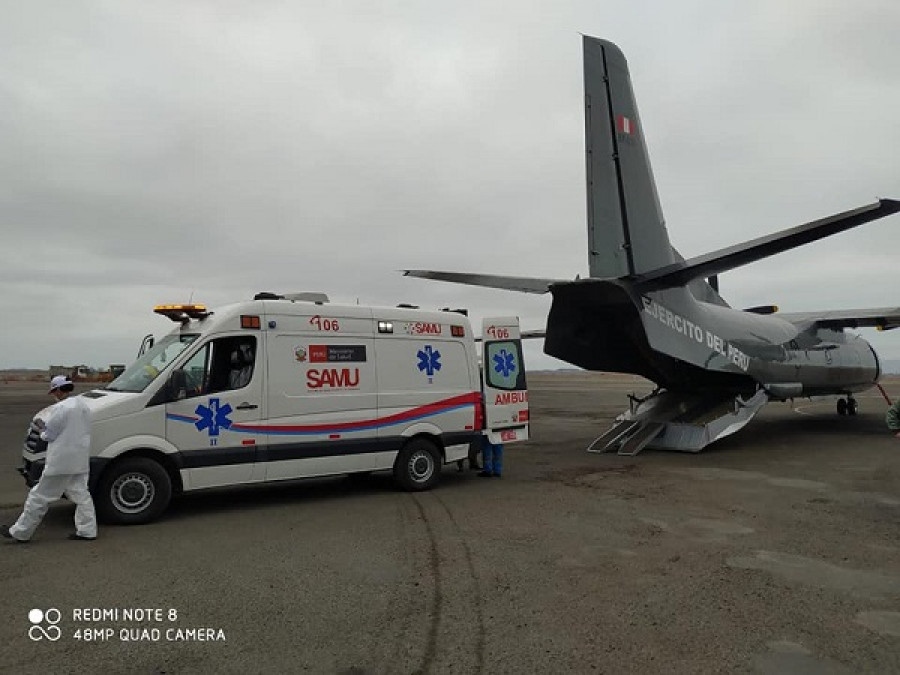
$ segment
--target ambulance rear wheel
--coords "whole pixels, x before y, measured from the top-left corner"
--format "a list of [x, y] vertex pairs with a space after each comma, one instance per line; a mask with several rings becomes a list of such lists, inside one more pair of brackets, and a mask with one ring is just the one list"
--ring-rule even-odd
[[122, 524], [140, 524], [149, 522], [159, 517], [169, 504], [172, 494], [172, 483], [167, 471], [156, 461], [143, 457], [124, 458], [112, 464], [104, 474], [100, 482], [96, 497], [96, 504], [99, 516], [106, 522]]
[[441, 466], [440, 453], [435, 444], [423, 438], [416, 438], [407, 443], [399, 453], [394, 466], [394, 478], [405, 489], [409, 491], [421, 491], [431, 489], [439, 479]]

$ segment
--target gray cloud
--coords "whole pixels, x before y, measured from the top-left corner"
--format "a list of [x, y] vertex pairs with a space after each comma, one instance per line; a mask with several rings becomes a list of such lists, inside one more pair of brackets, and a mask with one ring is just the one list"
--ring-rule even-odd
[[[322, 290], [338, 301], [470, 307], [477, 318], [489, 312], [518, 313], [529, 328], [543, 326], [549, 300], [401, 278], [395, 271], [409, 266], [568, 278], [586, 270], [580, 31], [614, 40], [628, 59], [672, 240], [685, 255], [693, 255], [888, 196], [900, 197], [900, 170], [893, 154], [900, 141], [897, 29], [900, 11], [890, 2], [708, 2], [676, 4], [591, 2], [455, 3], [438, 7], [432, 3], [170, 2], [6, 3], [0, 34], [0, 206], [0, 307], [8, 327], [0, 337], [0, 367], [128, 361], [144, 332], [169, 330], [169, 322], [149, 314], [153, 304], [193, 298], [214, 305], [249, 297], [257, 290]], [[722, 288], [736, 307], [775, 301], [786, 310], [893, 305], [897, 217], [725, 275]], [[886, 357], [900, 359], [900, 339], [887, 333], [876, 338]], [[551, 363], [535, 352], [531, 364]]]

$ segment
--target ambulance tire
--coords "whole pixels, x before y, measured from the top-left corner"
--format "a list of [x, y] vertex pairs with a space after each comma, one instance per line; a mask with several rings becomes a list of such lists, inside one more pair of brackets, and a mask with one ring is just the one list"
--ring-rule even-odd
[[395, 480], [404, 489], [408, 491], [424, 491], [432, 488], [439, 480], [441, 468], [441, 458], [440, 451], [434, 443], [424, 438], [414, 438], [406, 444], [398, 454], [393, 471]]
[[133, 457], [120, 460], [112, 464], [102, 476], [96, 494], [95, 501], [99, 517], [104, 522], [127, 525], [148, 523], [159, 517], [170, 503], [172, 495], [172, 481], [166, 470], [157, 461], [144, 457]]

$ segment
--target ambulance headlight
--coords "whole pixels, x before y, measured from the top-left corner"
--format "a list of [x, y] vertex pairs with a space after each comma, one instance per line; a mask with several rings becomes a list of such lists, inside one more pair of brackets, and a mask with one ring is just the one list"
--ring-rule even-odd
[[47, 448], [47, 442], [41, 439], [40, 435], [45, 425], [43, 421], [39, 418], [35, 418], [31, 423], [27, 432], [24, 444], [26, 451], [33, 454], [39, 454], [45, 452]]

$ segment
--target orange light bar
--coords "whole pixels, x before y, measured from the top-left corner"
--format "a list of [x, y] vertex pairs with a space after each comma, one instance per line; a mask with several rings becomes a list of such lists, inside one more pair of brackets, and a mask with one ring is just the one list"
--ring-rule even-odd
[[191, 319], [201, 319], [205, 318], [210, 314], [205, 305], [195, 304], [174, 304], [172, 305], [158, 305], [153, 308], [153, 312], [167, 317], [176, 322], [184, 322]]
[[451, 325], [451, 337], [465, 337], [465, 330], [463, 326]]
[[174, 304], [172, 305], [158, 305], [154, 307], [154, 312], [160, 313], [167, 312], [174, 310], [181, 311], [206, 311], [206, 306], [198, 304]]
[[241, 315], [241, 327], [247, 329], [261, 329], [260, 317], [257, 315]]

